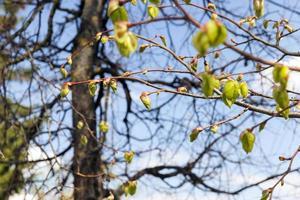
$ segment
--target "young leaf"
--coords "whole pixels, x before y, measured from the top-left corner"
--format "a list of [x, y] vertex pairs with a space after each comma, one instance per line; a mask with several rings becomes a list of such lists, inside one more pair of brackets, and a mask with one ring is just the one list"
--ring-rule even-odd
[[99, 128], [100, 132], [105, 133], [107, 133], [109, 130], [109, 125], [107, 121], [101, 121], [99, 124]]
[[67, 78], [68, 74], [67, 70], [63, 67], [60, 68], [60, 73], [62, 74], [63, 78]]
[[219, 126], [217, 125], [213, 125], [212, 127], [211, 125], [210, 131], [213, 133], [217, 133], [217, 132], [219, 128]]
[[264, 15], [264, 0], [253, 0], [253, 5], [256, 17], [259, 18]]
[[148, 1], [154, 4], [159, 4], [160, 2], [160, 0], [150, 0]]
[[60, 96], [63, 98], [67, 96], [69, 92], [70, 91], [69, 86], [66, 82], [65, 84], [63, 84], [62, 88], [61, 86]]
[[191, 133], [189, 137], [190, 137], [190, 142], [194, 142], [197, 138], [200, 132], [201, 133], [203, 130], [203, 128], [199, 127], [195, 128], [194, 128]]
[[241, 84], [240, 82], [240, 92], [243, 98], [246, 98], [248, 95], [249, 91], [248, 86], [246, 82], [242, 82]]
[[165, 47], [166, 46], [167, 46], [166, 38], [163, 36], [161, 35], [159, 36], [161, 40]]
[[121, 38], [119, 38], [116, 40], [117, 46], [121, 55], [128, 57], [132, 53], [137, 49], [138, 45], [138, 40], [134, 33], [130, 32], [126, 32]]
[[111, 89], [112, 89], [115, 94], [117, 90], [117, 81], [115, 79], [111, 79], [109, 84]]
[[80, 140], [80, 142], [82, 145], [86, 145], [88, 143], [88, 139], [85, 135], [81, 135]]
[[262, 195], [260, 200], [268, 200], [268, 199], [270, 195], [270, 191], [268, 190], [264, 190], [263, 192], [262, 190]]
[[264, 122], [259, 125], [259, 132], [260, 132], [264, 129], [267, 122], [266, 121]]
[[194, 47], [198, 52], [200, 57], [202, 57], [206, 55], [207, 51], [210, 46], [209, 41], [207, 34], [201, 31], [198, 32], [194, 35], [192, 39], [192, 43]]
[[252, 151], [254, 146], [255, 140], [256, 139], [254, 134], [249, 130], [247, 130], [243, 132], [240, 136], [240, 141], [242, 142], [242, 146], [244, 150], [247, 154], [251, 152]]
[[239, 85], [237, 81], [233, 80], [228, 80], [225, 84], [223, 89], [222, 98], [223, 102], [230, 108], [235, 102], [236, 100], [239, 96]]
[[279, 65], [275, 65], [273, 71], [273, 78], [274, 82], [279, 83], [280, 83], [285, 89], [288, 81], [289, 68], [286, 66]]
[[153, 19], [157, 17], [159, 13], [159, 8], [157, 6], [153, 5], [149, 5], [147, 11], [148, 11], [148, 15], [149, 15], [151, 19]]
[[213, 47], [215, 47], [225, 42], [227, 35], [227, 30], [225, 26], [219, 21], [215, 20], [209, 20], [207, 24], [205, 26], [206, 30], [205, 28], [209, 41], [209, 44]]
[[128, 21], [128, 14], [124, 6], [120, 6], [112, 12], [110, 16], [111, 19], [114, 24], [117, 22], [122, 21]]
[[141, 96], [140, 94], [140, 99], [144, 105], [147, 109], [148, 110], [152, 109], [151, 108], [151, 100], [147, 92], [142, 92]]
[[84, 125], [83, 121], [79, 120], [81, 121], [78, 121], [77, 126], [76, 124], [77, 129], [81, 130], [84, 126]]
[[124, 158], [127, 163], [130, 164], [132, 161], [135, 154], [133, 151], [128, 151], [130, 152], [125, 152], [124, 154]]
[[201, 75], [202, 81], [201, 87], [203, 92], [206, 97], [212, 96], [214, 91], [214, 89], [220, 88], [219, 87], [220, 85], [219, 80], [218, 80], [214, 77], [215, 76], [208, 73], [204, 73]]
[[89, 93], [91, 96], [95, 96], [97, 88], [97, 83], [93, 81], [91, 81], [88, 85]]

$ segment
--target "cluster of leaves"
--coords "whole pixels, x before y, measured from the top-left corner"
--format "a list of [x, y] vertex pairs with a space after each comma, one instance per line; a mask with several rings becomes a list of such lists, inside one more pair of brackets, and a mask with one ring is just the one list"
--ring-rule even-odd
[[288, 80], [289, 74], [289, 69], [287, 66], [279, 65], [275, 65], [273, 71], [273, 79], [276, 84], [277, 82], [277, 84], [273, 89], [273, 97], [276, 102], [276, 110], [281, 113], [284, 117], [284, 118], [288, 119], [289, 113], [290, 112], [289, 105], [289, 97], [286, 89], [287, 87]]

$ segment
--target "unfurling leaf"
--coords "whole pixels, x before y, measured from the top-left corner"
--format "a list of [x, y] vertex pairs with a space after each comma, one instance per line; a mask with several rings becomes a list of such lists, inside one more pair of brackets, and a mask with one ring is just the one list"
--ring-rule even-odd
[[97, 88], [97, 83], [93, 81], [91, 81], [88, 85], [89, 93], [91, 96], [95, 96]]
[[142, 53], [146, 50], [145, 49], [149, 47], [151, 45], [147, 44], [142, 44], [139, 48], [139, 52]]
[[138, 40], [135, 34], [131, 32], [127, 32], [121, 37], [116, 39], [117, 46], [121, 55], [128, 57], [132, 53], [137, 49], [138, 45]]
[[235, 80], [228, 80], [225, 84], [223, 89], [222, 98], [223, 102], [230, 108], [235, 102], [236, 100], [239, 96], [239, 90], [240, 90], [238, 82]]
[[194, 142], [197, 138], [199, 134], [200, 133], [204, 130], [203, 129], [202, 127], [196, 127], [198, 128], [194, 128], [191, 133], [189, 137], [190, 138], [190, 142]]
[[[289, 114], [290, 110], [288, 107], [289, 107], [289, 97], [287, 92], [286, 89], [281, 86], [279, 87], [274, 87], [273, 90], [273, 97], [277, 104], [277, 108], [278, 112], [281, 112], [285, 119], [288, 119]], [[284, 109], [284, 110], [282, 113], [281, 111]]]
[[183, 1], [187, 4], [190, 4], [191, 2], [191, 0], [185, 0]]
[[111, 17], [112, 13], [117, 10], [120, 6], [119, 5], [119, 0], [111, 0], [109, 1], [108, 12], [108, 16]]
[[267, 122], [266, 121], [264, 122], [259, 125], [259, 132], [260, 132], [264, 129]]
[[246, 82], [242, 82], [241, 84], [240, 82], [240, 92], [243, 98], [246, 98], [248, 95], [249, 91], [248, 86]]
[[108, 15], [111, 19], [114, 24], [117, 22], [122, 21], [128, 21], [128, 14], [124, 6], [120, 6], [119, 4], [119, 0], [111, 0], [109, 4], [108, 11]]
[[181, 87], [177, 88], [177, 91], [182, 93], [186, 93], [187, 92], [187, 88], [185, 87]]
[[147, 9], [148, 13], [148, 15], [149, 15], [151, 19], [153, 19], [157, 17], [159, 13], [159, 8], [157, 6], [153, 5], [149, 5]]
[[279, 65], [275, 65], [273, 71], [273, 78], [274, 82], [279, 83], [280, 83], [283, 88], [286, 88], [288, 80], [289, 68], [286, 66]]
[[131, 4], [135, 6], [137, 5], [137, 0], [130, 0]]
[[99, 124], [99, 128], [100, 132], [105, 133], [107, 133], [109, 130], [109, 125], [107, 121], [101, 121]]
[[63, 98], [67, 96], [70, 90], [69, 88], [69, 84], [67, 83], [66, 83], [62, 85], [60, 93], [60, 96]]
[[137, 185], [137, 181], [131, 181], [127, 182], [124, 186], [123, 184], [123, 190], [125, 194], [125, 196], [131, 195], [131, 196], [135, 194], [136, 193]]
[[263, 25], [264, 28], [267, 29], [269, 25], [269, 20], [264, 20]]
[[207, 8], [214, 11], [216, 10], [216, 8], [215, 4], [211, 3], [208, 3]]
[[112, 89], [115, 94], [117, 90], [117, 81], [115, 79], [111, 79], [109, 84], [111, 89]]
[[155, 4], [159, 4], [160, 2], [160, 0], [149, 0], [151, 3]]
[[217, 132], [219, 128], [219, 126], [217, 125], [213, 125], [212, 127], [211, 125], [210, 131], [213, 133], [217, 133]]
[[206, 32], [209, 40], [209, 44], [213, 47], [215, 47], [225, 42], [227, 35], [227, 30], [225, 26], [219, 21], [215, 20], [209, 20], [209, 21], [205, 26]]
[[140, 99], [144, 105], [147, 109], [148, 110], [152, 109], [151, 108], [151, 100], [147, 92], [143, 92], [140, 96]]
[[67, 78], [68, 74], [67, 70], [63, 67], [60, 68], [60, 73], [62, 74], [63, 78]]
[[88, 143], [88, 139], [85, 135], [81, 135], [80, 140], [80, 142], [82, 145], [86, 145]]
[[195, 57], [191, 60], [190, 64], [191, 68], [194, 72], [197, 72], [198, 66], [198, 61], [197, 57]]
[[209, 40], [207, 34], [203, 32], [201, 30], [195, 34], [192, 39], [192, 43], [194, 47], [198, 52], [200, 57], [205, 56], [209, 47], [210, 47]]
[[244, 150], [247, 154], [251, 152], [253, 149], [256, 137], [255, 136], [252, 132], [251, 130], [247, 130], [243, 132], [240, 136], [240, 141], [242, 142], [242, 146]]
[[126, 152], [125, 151], [124, 156], [125, 161], [129, 164], [131, 163], [134, 157], [135, 153], [132, 151], [128, 151], [130, 152]]
[[289, 25], [287, 24], [284, 26], [286, 30], [290, 33], [293, 32], [293, 28]]
[[260, 200], [268, 200], [268, 199], [270, 195], [270, 190], [269, 189], [267, 190], [262, 191], [262, 195]]
[[165, 47], [166, 45], [167, 47], [167, 44], [165, 36], [159, 35], [161, 36], [159, 36], [161, 40]]
[[253, 0], [253, 5], [256, 17], [259, 18], [264, 15], [264, 0]]
[[214, 75], [207, 73], [203, 73], [201, 76], [202, 80], [201, 87], [203, 92], [206, 97], [212, 96], [214, 91], [214, 89], [218, 89], [220, 87], [220, 83], [219, 80], [214, 77]]
[[70, 65], [72, 65], [72, 55], [71, 55], [67, 57], [67, 63]]
[[79, 120], [81, 121], [78, 121], [77, 126], [76, 124], [77, 129], [81, 130], [84, 126], [84, 125], [83, 121]]

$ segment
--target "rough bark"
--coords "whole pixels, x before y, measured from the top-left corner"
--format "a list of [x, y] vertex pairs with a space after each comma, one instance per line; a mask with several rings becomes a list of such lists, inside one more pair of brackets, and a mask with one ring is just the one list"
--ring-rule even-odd
[[[97, 175], [101, 174], [101, 157], [100, 152], [96, 150], [97, 142], [95, 139], [96, 133], [96, 116], [94, 100], [89, 94], [87, 85], [78, 85], [72, 89], [73, 119], [73, 126], [76, 127], [76, 124], [81, 120], [87, 123], [82, 130], [75, 129], [73, 133], [74, 147], [73, 169], [74, 181], [74, 200], [95, 200], [102, 199], [104, 195], [103, 188], [102, 177]], [[73, 51], [80, 49], [99, 31], [101, 23], [101, 17], [103, 1], [101, 0], [85, 0], [83, 3], [81, 21], [81, 26], [75, 42]], [[97, 49], [96, 45], [92, 45], [84, 49], [84, 51], [73, 58], [72, 71], [72, 81], [91, 80]], [[81, 144], [80, 139], [83, 134], [89, 139], [86, 145]]]

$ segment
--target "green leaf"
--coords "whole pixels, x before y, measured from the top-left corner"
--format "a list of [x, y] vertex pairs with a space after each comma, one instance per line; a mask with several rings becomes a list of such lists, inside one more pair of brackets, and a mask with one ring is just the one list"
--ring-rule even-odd
[[137, 5], [137, 0], [130, 0], [131, 4], [135, 6]]
[[97, 83], [93, 81], [91, 81], [88, 85], [89, 93], [91, 96], [95, 96], [97, 88]]
[[101, 121], [99, 124], [99, 128], [100, 132], [105, 133], [107, 133], [109, 130], [109, 125], [107, 121]]
[[287, 66], [279, 65], [275, 65], [273, 71], [273, 78], [274, 82], [279, 83], [283, 86], [282, 87], [286, 88], [288, 80], [289, 68]]
[[200, 57], [202, 57], [206, 55], [207, 51], [210, 46], [209, 41], [207, 34], [203, 32], [201, 30], [195, 34], [192, 39], [192, 43], [194, 47], [198, 52]]
[[270, 195], [270, 191], [268, 190], [264, 190], [263, 192], [262, 190], [262, 195], [260, 200], [268, 200], [268, 199]]
[[143, 92], [140, 96], [140, 99], [148, 111], [149, 110], [151, 109], [151, 100], [147, 92]]
[[211, 125], [210, 131], [213, 133], [217, 133], [217, 132], [219, 128], [219, 126], [217, 125], [213, 125], [212, 127]]
[[112, 89], [115, 94], [117, 90], [117, 81], [115, 79], [111, 79], [109, 84], [111, 89]]
[[280, 87], [274, 87], [273, 92], [273, 97], [276, 102], [281, 109], [284, 109], [288, 107], [289, 105], [289, 97], [287, 92], [284, 88]]
[[240, 85], [240, 92], [243, 98], [246, 98], [248, 95], [249, 91], [248, 86], [246, 82], [241, 82], [243, 83], [240, 83], [239, 87]]
[[110, 16], [111, 19], [114, 24], [117, 22], [122, 21], [128, 21], [128, 14], [124, 6], [120, 6], [112, 12]]
[[161, 40], [165, 47], [166, 45], [167, 47], [167, 44], [165, 36], [159, 35], [161, 36], [159, 36]]
[[60, 96], [63, 98], [67, 96], [69, 92], [70, 91], [69, 86], [66, 82], [65, 84], [63, 84], [62, 88], [61, 86]]
[[240, 136], [240, 141], [242, 142], [242, 146], [244, 150], [247, 154], [251, 152], [253, 149], [256, 137], [255, 136], [252, 132], [253, 131], [247, 130], [243, 132]]
[[67, 70], [63, 67], [60, 68], [60, 73], [62, 74], [63, 78], [67, 78], [68, 74]]
[[235, 102], [236, 100], [239, 96], [239, 85], [237, 81], [235, 80], [228, 80], [225, 84], [223, 89], [222, 98], [223, 102], [230, 108]]
[[267, 122], [266, 121], [264, 122], [259, 125], [259, 132], [260, 132], [264, 129]]
[[227, 30], [225, 26], [219, 21], [215, 20], [209, 20], [207, 24], [205, 25], [205, 29], [207, 34], [210, 46], [215, 47], [225, 42], [227, 35]]
[[120, 6], [119, 5], [119, 0], [111, 0], [109, 1], [108, 12], [108, 16], [111, 17], [112, 13], [117, 10]]
[[153, 19], [157, 17], [159, 13], [159, 8], [157, 6], [153, 5], [149, 5], [147, 11], [148, 11], [148, 15], [149, 15], [151, 19]]
[[215, 76], [208, 73], [204, 73], [201, 75], [202, 81], [201, 87], [203, 92], [206, 97], [212, 96], [214, 91], [214, 89], [218, 89], [220, 85], [219, 80], [218, 80], [214, 77]]
[[132, 151], [128, 151], [130, 152], [126, 152], [125, 151], [124, 156], [125, 161], [129, 164], [131, 163], [134, 157], [135, 153]]
[[76, 124], [77, 129], [81, 130], [84, 126], [84, 125], [83, 121], [79, 120], [81, 121], [78, 121], [77, 126]]
[[125, 194], [125, 196], [131, 195], [131, 196], [135, 194], [136, 193], [137, 185], [137, 181], [131, 181], [127, 182], [124, 186], [123, 184], [123, 190]]
[[81, 135], [80, 139], [80, 143], [85, 146], [88, 142], [88, 139], [85, 135]]
[[134, 33], [130, 32], [126, 32], [121, 38], [119, 38], [116, 40], [117, 46], [121, 55], [128, 57], [132, 53], [137, 49], [138, 45], [138, 40]]
[[256, 17], [259, 18], [264, 15], [264, 0], [253, 0], [253, 5]]
[[190, 138], [190, 142], [194, 142], [197, 138], [200, 132], [201, 133], [203, 130], [203, 128], [199, 127], [195, 128], [194, 128], [191, 133], [189, 137]]
[[267, 29], [269, 25], [269, 20], [264, 20], [263, 25], [264, 28]]
[[159, 4], [160, 2], [160, 0], [150, 0], [148, 1], [154, 4]]

